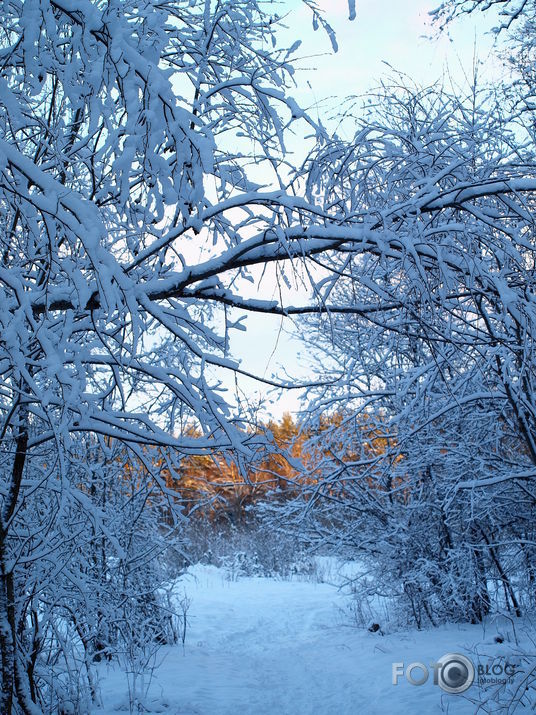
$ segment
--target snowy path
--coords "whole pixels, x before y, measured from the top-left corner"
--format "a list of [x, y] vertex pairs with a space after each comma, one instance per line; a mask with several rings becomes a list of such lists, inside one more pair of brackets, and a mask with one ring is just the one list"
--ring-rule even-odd
[[[447, 711], [456, 714], [474, 713], [476, 707], [461, 696], [447, 695], [429, 681], [419, 688], [402, 681], [395, 687], [391, 682], [393, 661], [431, 663], [447, 652], [466, 652], [474, 644], [483, 641], [482, 627], [463, 625], [443, 629], [380, 636], [349, 626], [348, 614], [342, 611], [348, 598], [331, 585], [305, 582], [250, 578], [233, 581], [226, 580], [221, 569], [197, 567], [181, 581], [192, 602], [189, 613], [190, 624], [184, 654], [181, 647], [170, 648], [151, 685], [146, 701], [152, 712], [188, 715], [389, 715], [430, 715]], [[101, 682], [102, 699], [106, 706], [98, 713], [129, 712], [125, 677], [111, 670]], [[477, 696], [472, 687], [467, 693]]]

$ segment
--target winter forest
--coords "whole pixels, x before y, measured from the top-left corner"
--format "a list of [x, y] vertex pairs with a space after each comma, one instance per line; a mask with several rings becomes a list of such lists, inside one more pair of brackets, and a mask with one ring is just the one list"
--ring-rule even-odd
[[[536, 0], [429, 0], [430, 43], [478, 18], [491, 40], [495, 75], [490, 79], [476, 60], [459, 82], [439, 66], [436, 81], [424, 86], [393, 66], [369, 82], [376, 88], [362, 97], [348, 80], [346, 97], [303, 104], [299, 88], [315, 85], [314, 59], [301, 48], [305, 31], [337, 52], [333, 13], [344, 11], [345, 23], [360, 24], [360, 2], [343, 0], [3, 0], [0, 17], [0, 715], [163, 713], [174, 715], [336, 715], [534, 712], [536, 697]], [[241, 334], [263, 367], [269, 357], [248, 330], [276, 324], [302, 346], [304, 379], [293, 377], [291, 363], [278, 370], [250, 369], [234, 346]], [[300, 409], [277, 411], [291, 393]]]

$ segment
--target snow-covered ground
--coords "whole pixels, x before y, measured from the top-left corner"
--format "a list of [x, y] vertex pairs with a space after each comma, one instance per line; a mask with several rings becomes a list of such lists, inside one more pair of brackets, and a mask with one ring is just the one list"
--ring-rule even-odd
[[[486, 628], [466, 624], [419, 631], [392, 632], [382, 635], [352, 626], [348, 609], [349, 596], [334, 585], [297, 580], [287, 581], [264, 578], [242, 578], [232, 581], [224, 570], [206, 566], [195, 566], [181, 580], [178, 590], [184, 590], [191, 600], [186, 644], [160, 650], [159, 658], [163, 660], [154, 674], [144, 702], [149, 712], [179, 715], [391, 715], [430, 715], [443, 712], [457, 714], [476, 713], [480, 690], [474, 685], [463, 695], [448, 695], [433, 683], [432, 670], [427, 682], [421, 686], [410, 685], [403, 677], [395, 687], [392, 683], [392, 663], [401, 661], [406, 665], [416, 661], [429, 665], [446, 653], [454, 652], [471, 655], [475, 646], [487, 653], [497, 653], [502, 646], [496, 644], [497, 626], [489, 623]], [[100, 688], [104, 706], [94, 713], [130, 712], [126, 676], [113, 667], [103, 665]]]

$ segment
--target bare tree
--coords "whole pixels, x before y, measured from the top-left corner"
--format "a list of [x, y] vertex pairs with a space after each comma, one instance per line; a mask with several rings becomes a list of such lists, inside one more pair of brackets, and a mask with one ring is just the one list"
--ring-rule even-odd
[[[280, 48], [276, 42], [277, 15], [256, 0], [163, 3], [13, 0], [3, 6], [0, 27], [0, 292], [1, 437], [3, 469], [0, 524], [0, 711], [32, 713], [55, 707], [35, 685], [35, 648], [27, 648], [30, 627], [37, 648], [42, 590], [56, 575], [36, 556], [63, 538], [63, 564], [80, 517], [66, 505], [80, 503], [100, 530], [98, 495], [104, 489], [105, 471], [96, 495], [77, 481], [81, 472], [69, 468], [85, 434], [122, 442], [152, 472], [141, 446], [155, 443], [171, 450], [167, 457], [233, 450], [239, 459], [249, 456], [253, 439], [232, 416], [219, 388], [218, 370], [240, 372], [239, 364], [228, 357], [228, 334], [238, 317], [230, 308], [279, 312], [278, 303], [243, 299], [239, 285], [257, 265], [292, 262], [337, 246], [340, 240], [291, 235], [316, 221], [319, 210], [294, 191], [285, 143], [290, 126], [301, 125], [321, 137], [323, 130], [292, 100], [293, 56], [298, 46]], [[313, 2], [306, 1], [315, 22], [332, 32]], [[54, 517], [31, 513], [40, 498]], [[29, 566], [42, 571], [32, 591]]]
[[[327, 451], [320, 465], [325, 478], [306, 490], [306, 511], [316, 502], [318, 536], [361, 551], [374, 565], [375, 589], [392, 595], [417, 624], [455, 618], [483, 619], [493, 606], [520, 615], [532, 602], [536, 454], [534, 273], [534, 163], [529, 131], [521, 132], [518, 113], [512, 115], [502, 94], [475, 86], [464, 97], [441, 88], [410, 88], [404, 77], [380, 90], [368, 110], [355, 119], [357, 126], [354, 142], [339, 141], [320, 148], [312, 163], [310, 192], [326, 197], [325, 210], [338, 217], [347, 237], [357, 222], [370, 226], [367, 235], [336, 257], [337, 273], [319, 257], [325, 275], [318, 289], [324, 308], [323, 318], [307, 318], [302, 333], [317, 356], [325, 384], [311, 391], [312, 402], [307, 409], [312, 425], [327, 411], [342, 415], [316, 439]], [[491, 581], [497, 585], [492, 595], [487, 588]]]

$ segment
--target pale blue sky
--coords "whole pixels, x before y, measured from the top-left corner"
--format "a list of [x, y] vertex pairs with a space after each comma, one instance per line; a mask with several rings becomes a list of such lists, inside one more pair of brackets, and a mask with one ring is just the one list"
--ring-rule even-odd
[[[314, 87], [316, 96], [358, 94], [370, 89], [387, 70], [385, 62], [406, 73], [416, 81], [424, 83], [435, 81], [449, 65], [452, 74], [460, 76], [463, 69], [471, 70], [475, 44], [481, 61], [487, 59], [494, 40], [486, 32], [493, 22], [492, 18], [479, 13], [451, 27], [449, 33], [443, 33], [438, 37], [430, 22], [429, 12], [439, 4], [439, 0], [357, 0], [357, 19], [349, 23], [347, 0], [317, 0], [319, 6], [325, 9], [327, 18], [336, 32], [339, 48], [338, 53], [317, 57], [312, 63], [316, 68], [309, 78]], [[288, 0], [285, 4], [290, 10], [289, 23], [302, 29], [303, 44], [301, 50], [308, 54], [330, 51], [330, 42], [320, 31], [313, 32], [307, 10], [299, 0]], [[293, 32], [290, 28], [287, 35], [292, 38]], [[432, 34], [437, 36], [430, 40]]]
[[[485, 24], [480, 13], [451, 28], [450, 33], [429, 40], [432, 32], [428, 12], [436, 7], [440, 0], [357, 0], [357, 18], [349, 23], [347, 0], [316, 0], [326, 11], [326, 17], [336, 32], [339, 51], [333, 54], [328, 37], [320, 30], [313, 32], [310, 13], [299, 0], [287, 0], [281, 4], [290, 11], [287, 21], [289, 28], [282, 35], [290, 44], [299, 36], [304, 41], [298, 53], [305, 57], [298, 65], [308, 70], [297, 76], [301, 87], [291, 94], [304, 106], [309, 107], [320, 101], [328, 107], [337, 105], [337, 101], [322, 102], [328, 97], [344, 98], [349, 95], [359, 95], [374, 87], [390, 71], [386, 63], [407, 74], [417, 83], [431, 83], [441, 78], [463, 84], [465, 72], [471, 77], [475, 52], [482, 63], [481, 71], [484, 76], [495, 77], [500, 70], [499, 64], [489, 56], [494, 39], [487, 33], [493, 18], [486, 18]], [[234, 356], [242, 359], [242, 368], [268, 378], [284, 371], [300, 380], [309, 378], [307, 350], [285, 332], [293, 327], [290, 321], [263, 315], [248, 317], [248, 332], [234, 335], [231, 345]], [[279, 398], [273, 397], [274, 401], [266, 411], [278, 419], [285, 410], [296, 411], [299, 405], [297, 392], [290, 392]], [[259, 290], [256, 286], [253, 294], [268, 298], [278, 296], [273, 273], [268, 273]], [[243, 379], [239, 382], [245, 396], [254, 401], [260, 386]], [[303, 288], [293, 296], [287, 295], [287, 303], [296, 304], [307, 295]], [[229, 388], [234, 390], [234, 380], [229, 382]]]

